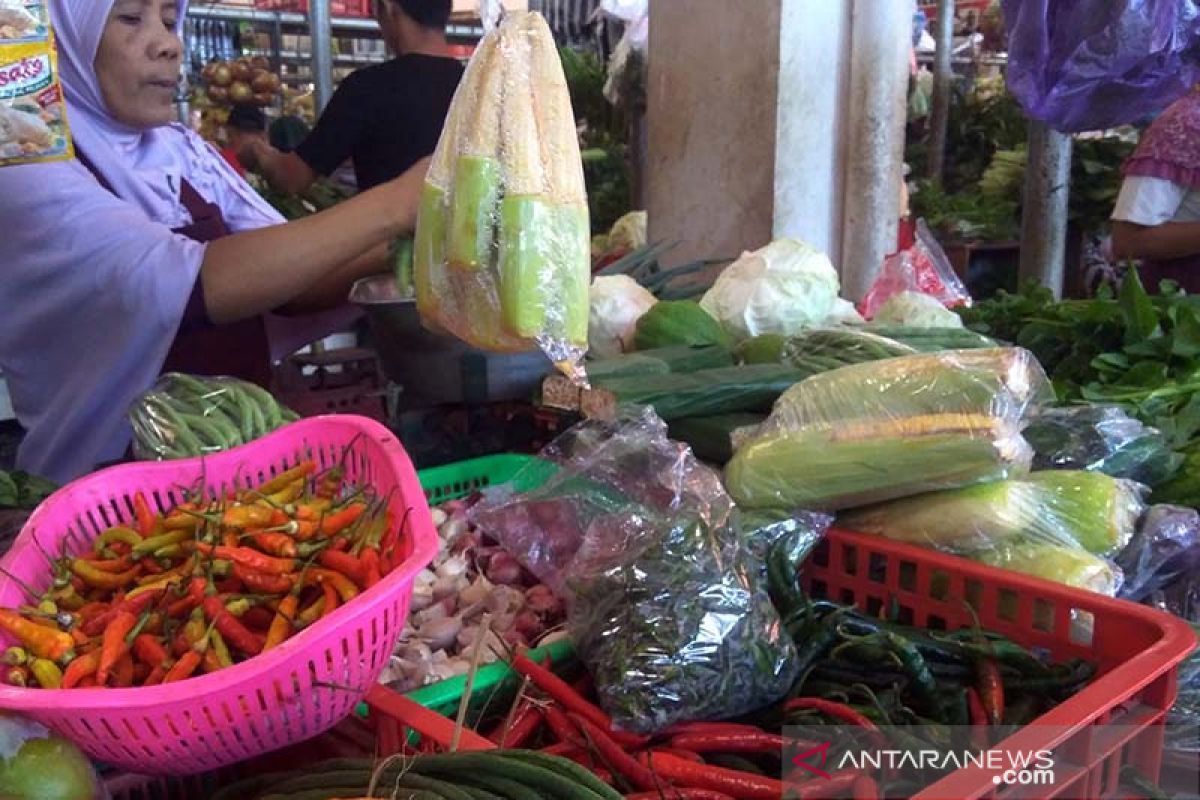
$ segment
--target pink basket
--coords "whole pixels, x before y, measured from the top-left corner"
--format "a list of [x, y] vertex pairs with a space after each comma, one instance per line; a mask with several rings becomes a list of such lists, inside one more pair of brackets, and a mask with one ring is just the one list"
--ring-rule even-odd
[[[180, 775], [216, 769], [324, 733], [349, 714], [378, 679], [405, 624], [415, 575], [433, 560], [439, 543], [420, 482], [404, 449], [386, 428], [371, 420], [352, 416], [326, 416], [299, 421], [246, 446], [205, 458], [117, 466], [76, 481], [55, 493], [32, 515], [1, 566], [40, 591], [50, 582], [46, 561], [33, 542], [35, 530], [39, 544], [54, 551], [66, 540], [69, 551], [80, 552], [106, 528], [133, 518], [132, 493], [140, 489], [160, 511], [181, 502], [181, 489], [204, 475], [209, 492], [222, 493], [236, 484], [256, 484], [308, 457], [325, 469], [344, 459], [348, 480], [368, 483], [389, 500], [396, 520], [411, 506], [403, 547], [405, 560], [379, 584], [273, 650], [219, 672], [167, 685], [141, 688], [49, 690], [0, 687], [0, 708], [21, 712], [78, 743], [93, 759], [141, 773]], [[12, 607], [26, 601], [21, 589], [7, 578], [0, 579], [0, 606]]]

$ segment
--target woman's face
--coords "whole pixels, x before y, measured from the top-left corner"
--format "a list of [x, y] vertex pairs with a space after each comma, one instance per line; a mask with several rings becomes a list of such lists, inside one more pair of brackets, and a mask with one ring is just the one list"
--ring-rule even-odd
[[94, 64], [100, 89], [110, 114], [120, 122], [130, 127], [144, 129], [169, 124], [175, 117], [174, 101], [183, 46], [175, 30], [178, 19], [177, 0], [115, 0], [106, 22]]

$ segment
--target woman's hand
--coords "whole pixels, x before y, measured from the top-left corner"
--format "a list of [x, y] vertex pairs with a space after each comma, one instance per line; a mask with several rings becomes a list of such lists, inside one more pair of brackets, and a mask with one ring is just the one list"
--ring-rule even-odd
[[419, 199], [430, 159], [424, 159], [399, 177], [322, 212], [295, 222], [229, 236], [208, 244], [200, 276], [210, 319], [220, 325], [268, 312], [297, 300], [335, 304], [345, 299], [348, 288], [358, 278], [377, 273], [387, 266], [378, 256], [395, 237], [411, 234], [415, 229]]

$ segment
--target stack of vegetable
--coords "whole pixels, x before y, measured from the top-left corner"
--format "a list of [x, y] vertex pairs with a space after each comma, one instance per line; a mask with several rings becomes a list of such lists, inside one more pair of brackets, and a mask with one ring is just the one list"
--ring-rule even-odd
[[295, 413], [281, 406], [267, 391], [252, 383], [232, 378], [203, 378], [177, 373], [170, 373], [161, 377], [154, 387], [136, 400], [130, 408], [129, 416], [134, 432], [134, 454], [141, 460], [163, 460], [193, 457], [218, 452], [248, 443], [299, 418]]
[[423, 189], [416, 235], [414, 260], [417, 305], [424, 320], [483, 350], [514, 353], [540, 346], [562, 370], [572, 375], [587, 346], [590, 269], [590, 235], [587, 200], [574, 117], [559, 55], [545, 20], [538, 13], [512, 13], [479, 44], [455, 96]]
[[44, 553], [53, 578], [46, 592], [24, 587], [30, 602], [17, 608], [0, 609], [0, 629], [16, 644], [5, 653], [7, 683], [51, 689], [96, 686], [145, 686], [183, 680], [201, 671], [214, 672], [269, 650], [377, 584], [402, 561], [401, 536], [405, 521], [393, 519], [384, 498], [376, 497], [369, 486], [347, 485], [341, 464], [318, 474], [315, 463], [306, 460], [263, 483], [216, 498], [197, 488], [181, 505], [155, 512], [141, 492], [134, 495], [135, 523], [108, 528], [83, 552]]
[[1028, 410], [1046, 398], [1048, 387], [1039, 366], [1025, 351], [1014, 349], [984, 349], [933, 354], [920, 354], [852, 365], [810, 377], [786, 392], [757, 434], [738, 449], [725, 474], [731, 495], [745, 508], [801, 508], [839, 510], [940, 489], [948, 489], [1024, 474], [1029, 468], [1033, 453], [1020, 434]]
[[452, 501], [432, 511], [440, 536], [440, 550], [431, 566], [416, 576], [408, 623], [397, 645], [395, 657], [379, 680], [402, 693], [470, 671], [471, 663], [488, 664], [496, 661], [507, 648], [536, 644], [546, 645], [566, 634], [561, 630], [566, 610], [550, 588], [539, 582], [466, 518], [469, 509], [479, 498]]

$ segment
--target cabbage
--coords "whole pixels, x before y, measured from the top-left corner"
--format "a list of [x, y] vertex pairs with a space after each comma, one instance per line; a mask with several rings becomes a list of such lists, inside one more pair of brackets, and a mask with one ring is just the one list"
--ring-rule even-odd
[[946, 308], [935, 298], [919, 292], [905, 291], [894, 295], [886, 301], [873, 318], [871, 322], [909, 327], [926, 328], [963, 328], [963, 323], [958, 314]]
[[648, 215], [646, 211], [632, 211], [621, 217], [613, 226], [607, 238], [607, 250], [612, 251], [620, 251], [631, 252], [645, 246], [647, 242]]
[[867, 322], [861, 315], [853, 303], [842, 298], [837, 298], [829, 315], [824, 322], [825, 326], [846, 325], [862, 325]]
[[805, 328], [823, 324], [833, 309], [839, 293], [839, 279], [828, 257], [806, 243], [792, 239], [780, 239], [753, 253], [747, 253], [723, 271], [701, 302], [701, 306], [716, 319], [738, 340], [765, 334], [793, 335]]
[[628, 275], [596, 276], [590, 290], [590, 308], [588, 342], [591, 355], [598, 358], [608, 358], [633, 349], [634, 337], [638, 320], [657, 303], [656, 298]]

